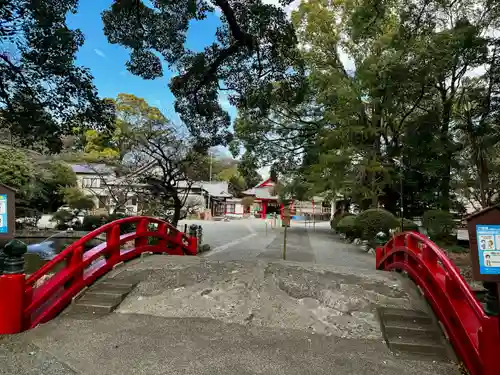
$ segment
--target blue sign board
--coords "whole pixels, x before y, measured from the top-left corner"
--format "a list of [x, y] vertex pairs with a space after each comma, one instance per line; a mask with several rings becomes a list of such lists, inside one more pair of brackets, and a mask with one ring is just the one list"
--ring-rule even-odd
[[8, 220], [7, 214], [8, 216], [7, 209], [7, 195], [5, 194], [0, 194], [0, 234], [4, 233], [8, 233]]
[[500, 225], [476, 225], [477, 238], [479, 262], [479, 272], [483, 275], [500, 275]]

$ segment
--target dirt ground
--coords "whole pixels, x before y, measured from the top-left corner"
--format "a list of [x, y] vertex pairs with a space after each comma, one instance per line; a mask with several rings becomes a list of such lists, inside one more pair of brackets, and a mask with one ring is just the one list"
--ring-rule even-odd
[[447, 252], [448, 257], [452, 260], [459, 269], [461, 274], [473, 290], [482, 290], [484, 289], [481, 282], [475, 281], [473, 278], [471, 262], [470, 254], [469, 252], [461, 253]]

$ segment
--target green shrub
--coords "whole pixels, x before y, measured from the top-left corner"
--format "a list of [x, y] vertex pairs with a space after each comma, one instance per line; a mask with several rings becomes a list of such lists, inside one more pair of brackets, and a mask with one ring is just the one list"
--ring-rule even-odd
[[338, 223], [344, 218], [348, 216], [352, 216], [354, 215], [348, 212], [344, 212], [334, 216], [334, 217], [330, 222], [331, 228], [334, 230], [338, 229], [337, 228]]
[[[417, 224], [411, 220], [404, 218], [403, 221], [403, 231], [414, 231], [418, 232], [419, 228]], [[394, 228], [392, 229], [396, 229], [399, 232], [401, 229], [401, 220], [400, 218], [396, 218]]]
[[388, 236], [390, 229], [397, 227], [397, 220], [395, 216], [387, 210], [381, 209], [369, 209], [365, 211], [356, 216], [356, 226], [361, 229], [362, 235], [362, 239], [367, 240], [372, 240], [379, 232], [383, 232]]
[[354, 239], [360, 237], [361, 233], [359, 229], [356, 224], [356, 216], [350, 215], [346, 215], [345, 217], [340, 220], [336, 226], [336, 228], [337, 232], [345, 234], [347, 239]]
[[51, 221], [56, 222], [56, 226], [55, 226], [57, 230], [66, 230], [71, 224], [72, 219], [73, 221], [74, 215], [70, 211], [66, 210], [59, 210], [52, 215]]
[[108, 220], [107, 216], [103, 215], [89, 215], [84, 217], [82, 225], [82, 230], [87, 231], [92, 231], [98, 228], [108, 222]]
[[[122, 234], [124, 234], [134, 232], [136, 227], [135, 223], [128, 223], [126, 224], [122, 224], [120, 228], [121, 235]], [[110, 222], [124, 218], [131, 217], [129, 216], [124, 214], [118, 213], [114, 213], [110, 215], [109, 215], [106, 222]]]
[[423, 218], [423, 226], [425, 227], [430, 238], [438, 240], [444, 240], [448, 239], [451, 235], [456, 226], [452, 214], [446, 211], [438, 210], [429, 210], [424, 213]]

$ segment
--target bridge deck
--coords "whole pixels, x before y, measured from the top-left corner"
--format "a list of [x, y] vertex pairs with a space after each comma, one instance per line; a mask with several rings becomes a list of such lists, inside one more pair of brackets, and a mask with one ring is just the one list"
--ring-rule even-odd
[[[408, 280], [394, 273], [374, 271], [373, 258], [353, 248], [340, 249], [325, 233], [291, 228], [289, 240], [289, 261], [280, 261], [279, 235], [264, 236], [261, 227], [252, 229], [255, 233], [244, 243], [227, 250], [223, 247], [205, 257], [173, 257], [157, 255], [135, 260], [109, 274], [108, 278], [138, 284], [114, 313], [100, 317], [75, 317], [64, 313], [51, 322], [19, 335], [0, 339], [0, 374], [110, 374], [273, 374], [299, 375], [308, 374], [459, 375], [456, 364], [397, 356], [391, 353], [384, 342], [377, 313], [378, 307], [426, 310], [426, 305]], [[327, 263], [334, 263], [349, 267], [332, 266]]]

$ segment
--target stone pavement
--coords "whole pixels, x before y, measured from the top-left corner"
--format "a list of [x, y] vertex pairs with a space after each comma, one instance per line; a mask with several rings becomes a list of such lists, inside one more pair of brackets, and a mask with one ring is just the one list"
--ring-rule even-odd
[[[319, 222], [313, 227], [310, 223], [306, 224], [300, 222], [293, 222], [287, 233], [287, 250], [286, 259], [291, 261], [308, 262], [326, 265], [333, 265], [373, 270], [375, 266], [375, 260], [374, 256], [361, 251], [357, 246], [346, 244], [333, 235], [328, 222]], [[238, 228], [237, 233], [241, 233], [245, 228], [249, 233], [242, 236], [243, 240], [230, 246], [217, 249], [204, 255], [207, 259], [220, 260], [251, 260], [255, 259], [270, 260], [281, 260], [283, 253], [283, 228], [268, 229], [266, 234], [265, 222], [261, 221], [242, 221], [224, 225], [224, 228], [228, 228], [228, 233], [233, 233]], [[220, 233], [216, 226], [204, 227], [204, 231], [207, 235], [203, 242], [211, 243], [212, 238], [217, 237], [216, 233]]]
[[[314, 374], [459, 375], [455, 364], [398, 357], [391, 353], [384, 342], [377, 314], [378, 306], [425, 310], [427, 306], [407, 280], [397, 274], [375, 271], [373, 256], [361, 253], [357, 248], [334, 243], [328, 231], [290, 228], [289, 259], [302, 261], [280, 261], [279, 232], [265, 234], [262, 224], [251, 224], [247, 239], [226, 247], [204, 257], [173, 257], [157, 255], [135, 260], [111, 272], [108, 277], [115, 280], [138, 283], [116, 311], [108, 315], [76, 318], [65, 314], [50, 322], [25, 333], [0, 339], [0, 374], [89, 374], [208, 374], [278, 374], [289, 375]], [[343, 262], [340, 267], [327, 262]], [[360, 265], [361, 270], [345, 265]], [[233, 227], [222, 225], [219, 230]]]

